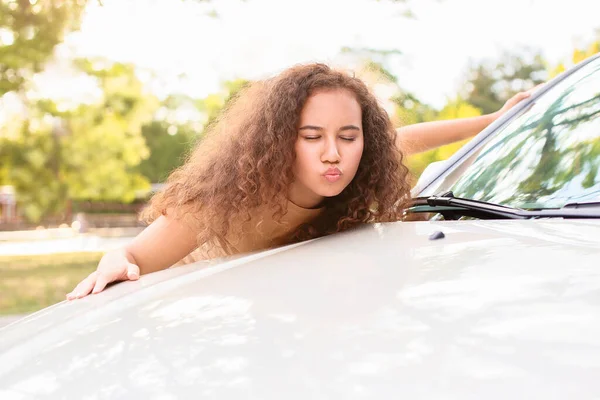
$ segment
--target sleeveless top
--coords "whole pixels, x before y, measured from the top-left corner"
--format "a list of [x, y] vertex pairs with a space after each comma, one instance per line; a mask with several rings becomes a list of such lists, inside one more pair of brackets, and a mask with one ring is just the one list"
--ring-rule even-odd
[[247, 253], [262, 250], [280, 245], [283, 243], [278, 243], [277, 239], [290, 234], [303, 224], [309, 222], [323, 212], [324, 208], [311, 209], [303, 208], [289, 201], [288, 202], [287, 213], [282, 217], [281, 221], [274, 221], [269, 209], [258, 210], [253, 218], [249, 221], [243, 224], [242, 230], [242, 234], [235, 238], [228, 237], [224, 239], [233, 251], [229, 254], [223, 249], [219, 247], [203, 245], [194, 250], [188, 255], [178, 262], [175, 266], [184, 265], [198, 261], [238, 254]]

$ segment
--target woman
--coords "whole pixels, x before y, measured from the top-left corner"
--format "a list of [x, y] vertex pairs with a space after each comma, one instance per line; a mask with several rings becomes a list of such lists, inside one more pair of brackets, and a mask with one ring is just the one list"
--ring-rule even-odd
[[109, 282], [138, 279], [139, 275], [198, 260], [265, 249], [342, 231], [364, 223], [400, 220], [404, 203], [409, 199], [408, 170], [402, 163], [403, 154], [418, 152], [473, 136], [529, 94], [521, 93], [509, 100], [501, 110], [493, 114], [475, 118], [419, 124], [395, 130], [388, 116], [362, 81], [321, 64], [292, 67], [271, 79], [255, 83], [239, 95], [210, 129], [208, 135], [191, 154], [185, 164], [170, 176], [165, 190], [152, 199], [142, 216], [151, 224], [125, 248], [105, 254], [96, 270], [66, 296], [69, 300], [102, 291]]

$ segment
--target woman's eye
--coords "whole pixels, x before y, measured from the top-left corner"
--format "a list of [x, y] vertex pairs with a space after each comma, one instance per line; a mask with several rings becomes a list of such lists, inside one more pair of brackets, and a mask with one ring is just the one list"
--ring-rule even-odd
[[356, 138], [352, 137], [341, 137], [342, 140], [351, 142], [356, 140]]
[[304, 138], [307, 140], [316, 140], [320, 138], [320, 136], [305, 136]]

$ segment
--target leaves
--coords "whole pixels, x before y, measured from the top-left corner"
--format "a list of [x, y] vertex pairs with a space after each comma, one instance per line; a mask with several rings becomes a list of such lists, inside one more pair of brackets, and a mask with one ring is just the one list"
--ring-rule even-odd
[[461, 94], [465, 100], [486, 114], [497, 111], [512, 96], [517, 93], [531, 88], [547, 79], [547, 64], [540, 54], [534, 54], [528, 58], [517, 54], [504, 54], [498, 61], [490, 62], [482, 62], [476, 65], [472, 65], [467, 72], [467, 80]]
[[12, 138], [4, 137], [5, 146], [0, 153], [0, 159], [9, 168], [3, 169], [0, 184], [12, 184], [16, 187], [18, 204], [27, 219], [35, 222], [47, 215], [63, 212], [67, 200], [108, 200], [124, 202], [132, 202], [140, 190], [149, 190], [149, 182], [137, 169], [140, 163], [151, 155], [142, 134], [142, 126], [150, 120], [158, 105], [158, 100], [144, 91], [143, 86], [137, 78], [133, 66], [109, 63], [104, 69], [85, 69], [90, 65], [87, 61], [77, 63], [95, 78], [104, 96], [95, 104], [83, 104], [72, 110], [61, 111], [52, 100], [46, 99], [29, 103], [29, 119], [21, 121], [19, 133]]
[[[142, 128], [142, 134], [150, 151], [150, 156], [139, 164], [138, 172], [153, 183], [163, 182], [173, 170], [182, 164], [185, 156], [192, 145], [197, 138], [197, 133], [191, 126], [185, 125], [173, 125], [165, 121], [153, 121]], [[173, 135], [169, 132], [175, 132]]]
[[39, 0], [35, 1], [23, 0], [5, 0], [0, 2], [0, 97], [8, 92], [21, 90], [30, 79], [34, 73], [41, 71], [46, 61], [52, 56], [55, 46], [63, 41], [65, 33], [77, 29], [86, 1], [82, 0]]

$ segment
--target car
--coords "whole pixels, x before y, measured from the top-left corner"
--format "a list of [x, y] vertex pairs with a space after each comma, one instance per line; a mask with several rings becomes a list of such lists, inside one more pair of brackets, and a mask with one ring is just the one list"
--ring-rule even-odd
[[196, 263], [143, 276], [139, 281], [119, 283], [99, 294], [76, 301], [59, 303], [0, 329], [0, 399], [362, 399], [367, 398], [458, 399], [597, 399], [600, 395], [600, 219], [600, 57], [590, 58], [554, 79], [504, 115], [447, 160], [428, 167], [413, 191], [413, 203], [406, 210], [405, 221], [370, 224], [342, 233], [256, 253]]

